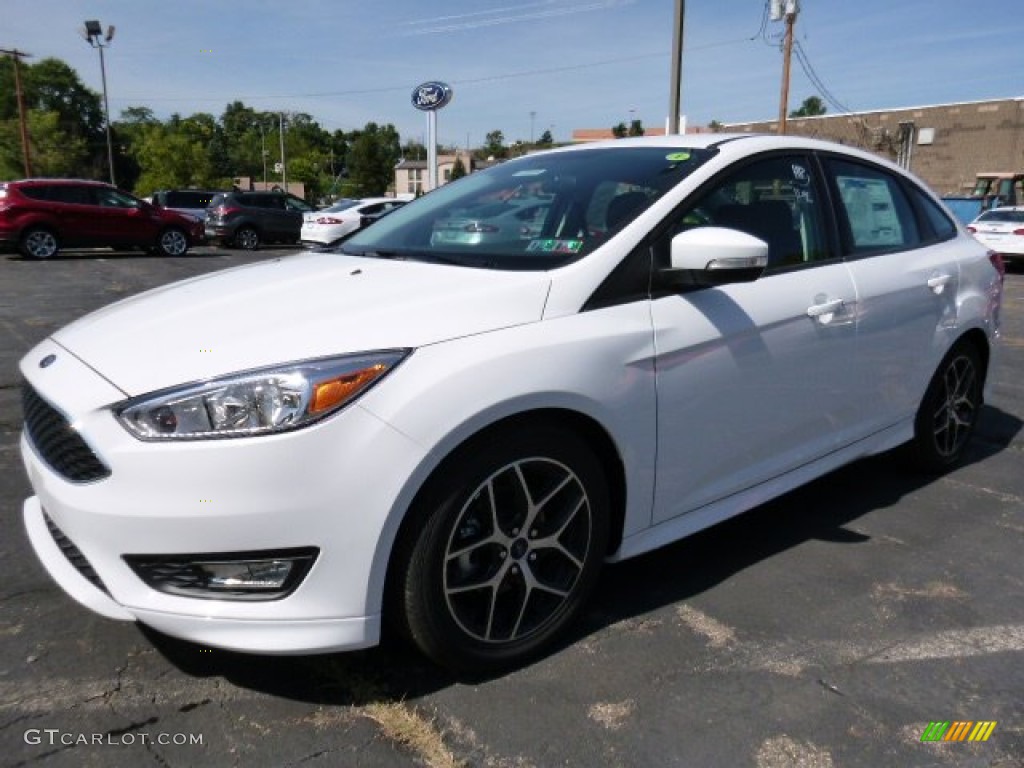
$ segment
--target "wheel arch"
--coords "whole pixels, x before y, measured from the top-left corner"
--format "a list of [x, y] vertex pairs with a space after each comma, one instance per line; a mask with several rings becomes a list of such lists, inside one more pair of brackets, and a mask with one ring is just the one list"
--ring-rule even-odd
[[989, 338], [981, 328], [974, 327], [967, 330], [961, 335], [951, 347], [951, 349], [961, 344], [970, 344], [978, 353], [980, 357], [981, 366], [983, 377], [983, 382], [982, 392], [984, 392], [984, 385], [987, 381], [991, 354], [991, 350]]
[[506, 416], [481, 427], [453, 447], [427, 474], [402, 512], [402, 518], [381, 562], [385, 570], [383, 582], [383, 608], [386, 620], [395, 603], [395, 592], [403, 560], [408, 555], [428, 508], [427, 502], [434, 490], [437, 481], [447, 469], [457, 464], [461, 457], [482, 443], [492, 440], [510, 430], [527, 429], [532, 423], [542, 423], [548, 427], [554, 426], [573, 433], [584, 440], [593, 451], [601, 466], [608, 484], [611, 517], [606, 555], [614, 553], [621, 543], [624, 530], [627, 486], [625, 467], [616, 445], [609, 432], [594, 418], [579, 411], [553, 407], [530, 410]]

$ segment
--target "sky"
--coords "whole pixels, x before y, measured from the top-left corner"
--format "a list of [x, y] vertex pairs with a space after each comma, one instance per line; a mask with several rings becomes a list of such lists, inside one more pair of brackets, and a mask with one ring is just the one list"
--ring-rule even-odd
[[[488, 131], [501, 130], [507, 143], [532, 140], [549, 129], [556, 141], [568, 141], [576, 128], [606, 128], [638, 118], [646, 126], [664, 126], [669, 106], [674, 2], [663, 0], [244, 0], [0, 0], [0, 48], [17, 48], [39, 59], [56, 56], [74, 67], [86, 86], [102, 90], [98, 55], [78, 34], [86, 18], [117, 27], [105, 56], [112, 120], [129, 106], [150, 107], [159, 118], [205, 112], [219, 116], [230, 101], [239, 100], [258, 110], [309, 112], [326, 130], [356, 130], [370, 121], [394, 124], [404, 140], [425, 141], [428, 117], [411, 106], [413, 88], [436, 79], [452, 86], [454, 100], [437, 114], [438, 140], [445, 145], [480, 147]], [[1024, 1], [1000, 0], [974, 3], [952, 0], [801, 0], [795, 31], [798, 55], [793, 60], [789, 107], [794, 110], [808, 96], [824, 96], [829, 114], [1024, 96]], [[766, 0], [691, 0], [685, 4], [681, 106], [688, 125], [768, 120], [779, 115], [783, 23], [766, 21]]]

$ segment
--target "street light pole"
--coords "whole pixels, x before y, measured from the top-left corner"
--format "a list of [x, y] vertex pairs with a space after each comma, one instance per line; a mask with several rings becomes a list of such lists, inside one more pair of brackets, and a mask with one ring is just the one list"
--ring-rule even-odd
[[104, 111], [110, 183], [116, 186], [114, 167], [109, 109], [108, 95], [105, 71], [104, 48], [108, 47], [114, 35], [115, 29], [113, 25], [108, 26], [105, 35], [98, 20], [90, 20], [85, 22], [83, 36], [91, 46], [99, 50], [104, 104]]

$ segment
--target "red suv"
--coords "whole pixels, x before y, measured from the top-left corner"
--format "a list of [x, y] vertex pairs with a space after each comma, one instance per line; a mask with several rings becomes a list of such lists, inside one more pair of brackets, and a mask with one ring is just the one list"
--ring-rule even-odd
[[51, 179], [28, 179], [0, 183], [0, 250], [18, 249], [26, 258], [44, 259], [55, 255], [62, 247], [110, 247], [117, 249], [141, 247], [164, 256], [182, 256], [193, 245], [204, 240], [203, 223], [195, 218], [159, 208], [105, 183], [81, 180]]

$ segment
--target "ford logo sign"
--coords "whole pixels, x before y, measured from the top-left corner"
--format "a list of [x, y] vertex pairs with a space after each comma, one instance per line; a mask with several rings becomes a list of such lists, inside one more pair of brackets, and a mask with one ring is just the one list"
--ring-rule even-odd
[[453, 93], [449, 85], [441, 82], [433, 81], [416, 86], [412, 94], [412, 103], [415, 108], [424, 111], [432, 111], [440, 109], [445, 106], [451, 101]]

